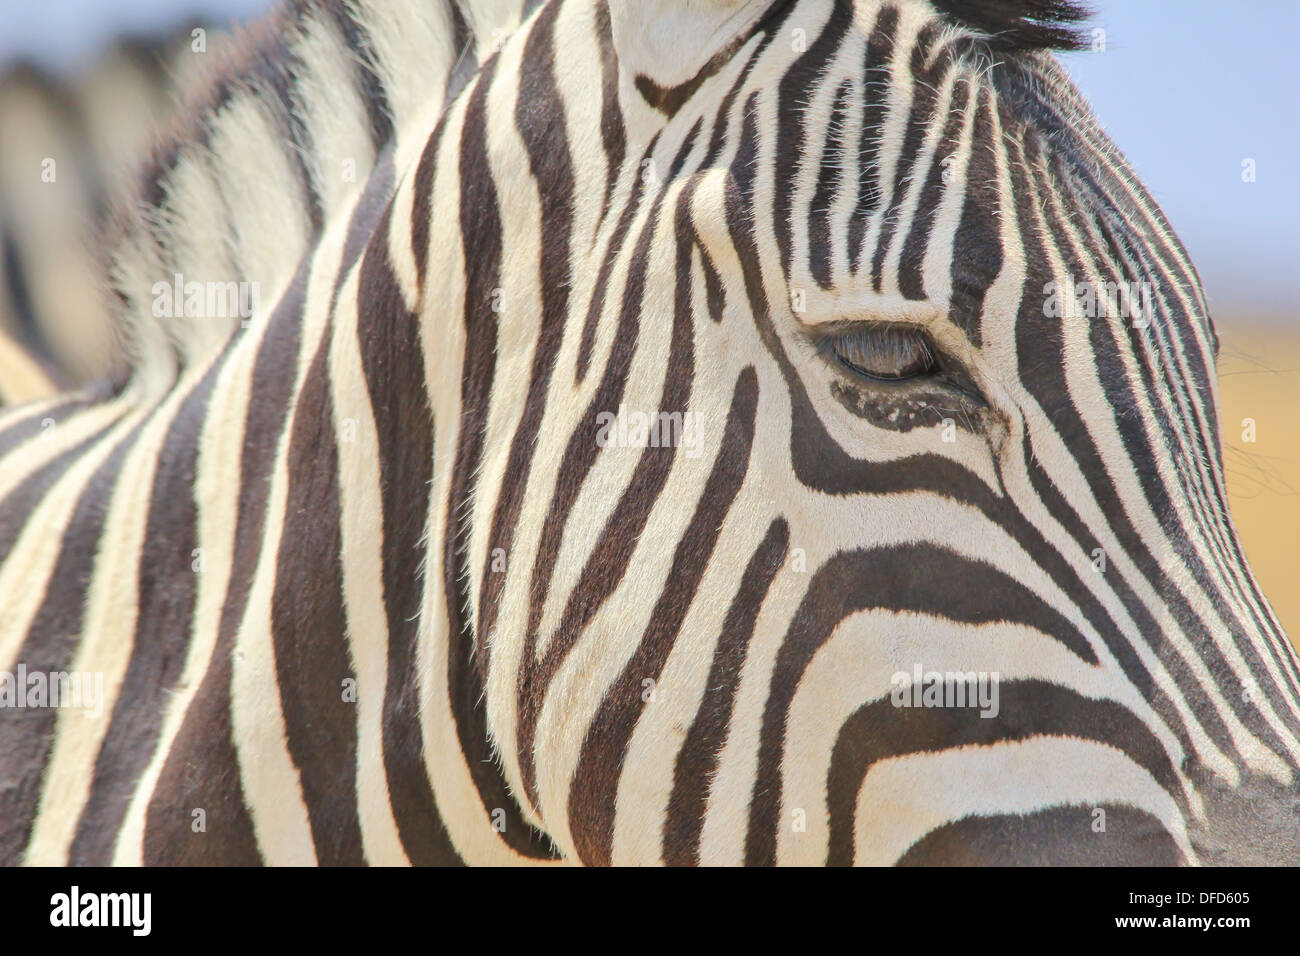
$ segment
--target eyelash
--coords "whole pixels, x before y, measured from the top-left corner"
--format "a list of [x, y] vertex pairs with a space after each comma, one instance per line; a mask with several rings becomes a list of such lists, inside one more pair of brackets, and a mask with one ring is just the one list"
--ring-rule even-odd
[[823, 344], [830, 357], [850, 374], [874, 382], [896, 384], [933, 375], [939, 368], [936, 351], [925, 333], [915, 327], [878, 324], [858, 327], [842, 333], [828, 336]]

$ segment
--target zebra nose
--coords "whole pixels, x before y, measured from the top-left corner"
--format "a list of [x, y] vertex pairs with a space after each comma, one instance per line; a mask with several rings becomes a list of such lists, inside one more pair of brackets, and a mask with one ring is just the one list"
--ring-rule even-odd
[[1293, 771], [1292, 781], [1286, 783], [1245, 771], [1237, 785], [1216, 776], [1205, 781], [1200, 788], [1205, 816], [1195, 822], [1189, 835], [1200, 862], [1207, 865], [1300, 865], [1300, 772]]

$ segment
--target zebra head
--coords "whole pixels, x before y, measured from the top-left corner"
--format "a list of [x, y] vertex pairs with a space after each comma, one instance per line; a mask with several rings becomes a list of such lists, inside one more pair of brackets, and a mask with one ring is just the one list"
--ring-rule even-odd
[[[1074, 43], [1079, 13], [1064, 0], [441, 0], [293, 1], [242, 46], [183, 129], [159, 147], [112, 250], [117, 322], [134, 367], [128, 379], [0, 416], [0, 861], [44, 863], [845, 862], [1293, 863], [1300, 859], [1300, 665], [1242, 557], [1227, 511], [1216, 408], [1215, 339], [1197, 276], [1169, 226], [1050, 55]], [[95, 720], [68, 706], [13, 707], [18, 672], [98, 676]], [[262, 289], [246, 312], [190, 306], [190, 290]]]
[[1300, 851], [1300, 680], [1295, 654], [1248, 568], [1228, 514], [1217, 413], [1216, 340], [1196, 271], [1162, 214], [1047, 50], [1075, 43], [1069, 4], [964, 4], [897, 0], [658, 0], [633, 4], [550, 3], [487, 65], [447, 121], [435, 166], [457, 169], [459, 185], [427, 187], [461, 209], [464, 279], [439, 305], [466, 318], [448, 352], [464, 355], [454, 464], [434, 485], [447, 503], [440, 566], [450, 627], [473, 632], [491, 734], [512, 793], [562, 851], [588, 862], [1295, 862]]

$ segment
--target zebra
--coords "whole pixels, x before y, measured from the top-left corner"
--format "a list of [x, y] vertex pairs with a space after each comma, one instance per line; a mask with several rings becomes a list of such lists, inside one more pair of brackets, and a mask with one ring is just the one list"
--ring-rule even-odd
[[109, 211], [118, 197], [131, 191], [134, 163], [184, 99], [186, 90], [201, 83], [207, 61], [220, 61], [229, 38], [225, 32], [196, 22], [155, 36], [121, 36], [83, 68], [61, 74], [35, 62], [17, 61], [0, 72], [0, 404], [14, 405], [114, 374], [119, 360], [98, 247]]
[[[113, 247], [119, 330], [133, 359], [131, 375], [6, 413], [0, 427], [0, 800], [0, 860], [41, 864], [1295, 864], [1300, 843], [1300, 663], [1244, 560], [1226, 505], [1216, 407], [1215, 336], [1199, 278], [1174, 232], [1052, 56], [1081, 43], [1082, 10], [1061, 0], [548, 0], [540, 3], [299, 0], [262, 22], [186, 130], [160, 148]], [[195, 282], [257, 282], [253, 317], [156, 314], [174, 274]]]

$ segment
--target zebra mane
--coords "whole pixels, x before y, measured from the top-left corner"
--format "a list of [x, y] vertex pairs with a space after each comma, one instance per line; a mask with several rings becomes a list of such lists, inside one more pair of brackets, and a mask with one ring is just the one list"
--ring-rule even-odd
[[986, 36], [989, 47], [1000, 52], [1012, 53], [1042, 50], [1077, 50], [1086, 46], [1086, 37], [1076, 25], [1091, 16], [1092, 12], [1075, 0], [930, 0], [936, 9], [955, 24], [972, 29]]
[[353, 207], [379, 158], [414, 116], [443, 109], [445, 94], [477, 68], [479, 48], [518, 25], [528, 4], [522, 0], [283, 0], [274, 12], [236, 33], [219, 51], [195, 54], [206, 60], [175, 126], [158, 141], [131, 194], [116, 204], [104, 246], [117, 333], [134, 375], [164, 387], [184, 368], [227, 342], [248, 314], [185, 314], [183, 302], [158, 303], [162, 286], [239, 286], [242, 304], [272, 305], [323, 230]]
[[[123, 33], [92, 57], [88, 64], [66, 71], [50, 67], [34, 59], [17, 59], [0, 70], [0, 96], [12, 96], [15, 90], [37, 99], [50, 116], [58, 119], [76, 151], [95, 160], [85, 164], [85, 185], [97, 207], [107, 203], [112, 195], [112, 185], [104, 180], [117, 171], [108, 165], [115, 157], [103, 157], [104, 142], [95, 141], [91, 133], [96, 103], [89, 101], [88, 91], [121, 93], [121, 73], [129, 71], [139, 87], [148, 87], [154, 95], [148, 105], [160, 111], [171, 105], [168, 94], [175, 94], [172, 84], [184, 78], [178, 61], [180, 49], [190, 40], [191, 32], [202, 25], [198, 20], [189, 20], [163, 34]], [[129, 124], [141, 122], [141, 116], [111, 117], [116, 131], [127, 125], [126, 134], [137, 132]], [[137, 104], [120, 104], [119, 109]]]
[[[200, 24], [188, 19], [182, 25], [150, 34], [124, 33], [83, 61], [63, 66], [28, 57], [11, 63], [0, 71], [0, 274], [0, 324], [70, 387], [110, 375], [118, 365], [101, 258], [105, 221], [112, 201], [131, 187], [140, 158], [175, 105], [175, 94], [191, 76], [190, 33]], [[206, 40], [214, 49], [226, 40], [222, 32], [213, 30]], [[32, 189], [33, 170], [40, 170], [42, 186]]]

